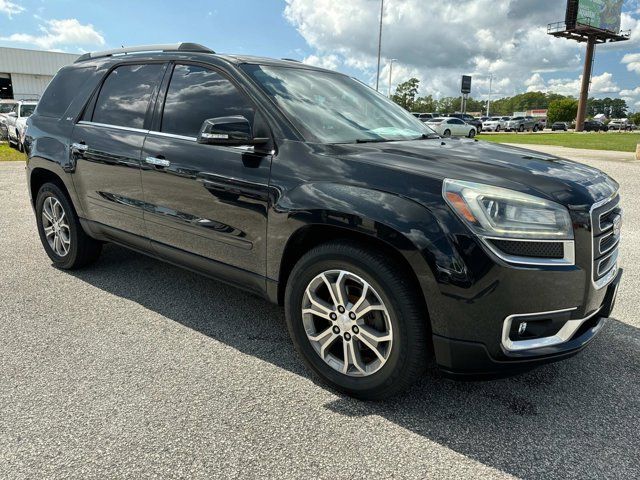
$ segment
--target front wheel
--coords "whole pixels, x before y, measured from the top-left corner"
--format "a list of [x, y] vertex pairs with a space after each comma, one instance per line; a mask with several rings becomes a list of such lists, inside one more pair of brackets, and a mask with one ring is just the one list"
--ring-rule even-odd
[[83, 230], [75, 211], [66, 195], [56, 184], [46, 183], [40, 189], [36, 198], [36, 218], [39, 235], [45, 251], [55, 266], [62, 269], [76, 269], [93, 262], [97, 259], [101, 251], [101, 243], [89, 237]]
[[428, 318], [418, 289], [409, 279], [406, 270], [383, 254], [374, 250], [363, 248], [356, 243], [332, 242], [316, 247], [303, 256], [293, 269], [286, 287], [285, 306], [287, 325], [294, 344], [307, 366], [327, 383], [338, 390], [358, 398], [373, 400], [387, 398], [407, 388], [425, 370], [428, 356], [427, 327]]
[[474, 138], [476, 134], [476, 131], [473, 129], [471, 129], [468, 134], [468, 138]]
[[446, 129], [443, 134], [443, 137], [447, 138], [451, 137], [451, 131], [448, 129]]
[[496, 126], [495, 131], [497, 134], [500, 130], [500, 127], [498, 126]]
[[518, 132], [522, 133], [522, 131], [523, 133], [525, 129], [523, 125], [520, 125], [518, 129]]

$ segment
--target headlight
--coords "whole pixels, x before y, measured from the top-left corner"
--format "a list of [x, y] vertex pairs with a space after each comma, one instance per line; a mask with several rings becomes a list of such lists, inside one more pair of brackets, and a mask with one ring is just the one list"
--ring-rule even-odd
[[571, 219], [568, 211], [563, 205], [534, 196], [503, 188], [471, 182], [445, 179], [443, 186], [443, 196], [445, 200], [462, 220], [477, 234], [486, 237], [529, 239], [546, 239], [569, 240], [574, 239]]

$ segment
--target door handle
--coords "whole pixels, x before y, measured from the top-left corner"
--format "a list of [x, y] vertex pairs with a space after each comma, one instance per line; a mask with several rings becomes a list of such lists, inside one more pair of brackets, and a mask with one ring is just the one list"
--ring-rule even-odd
[[147, 156], [144, 161], [148, 164], [163, 168], [169, 167], [171, 165], [170, 161], [160, 157], [155, 157]]

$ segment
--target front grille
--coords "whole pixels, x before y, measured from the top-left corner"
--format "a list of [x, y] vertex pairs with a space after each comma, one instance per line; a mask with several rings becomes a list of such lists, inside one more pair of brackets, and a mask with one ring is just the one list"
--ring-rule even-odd
[[594, 282], [597, 288], [601, 288], [613, 280], [617, 266], [618, 254], [618, 250], [620, 239], [620, 228], [622, 217], [622, 210], [620, 207], [620, 197], [617, 195], [609, 201], [601, 205], [596, 205], [591, 212], [591, 221], [593, 257], [592, 276]]
[[491, 240], [494, 246], [506, 254], [514, 256], [547, 259], [560, 259], [564, 258], [564, 244], [561, 242], [547, 242], [525, 241], [499, 240]]

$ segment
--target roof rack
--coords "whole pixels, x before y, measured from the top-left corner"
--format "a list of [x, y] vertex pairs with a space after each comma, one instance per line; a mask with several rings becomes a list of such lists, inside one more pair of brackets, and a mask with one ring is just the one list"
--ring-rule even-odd
[[281, 60], [285, 61], [289, 61], [299, 63], [301, 63], [300, 60], [298, 60], [290, 58], [282, 58]]
[[183, 43], [169, 44], [145, 45], [129, 47], [125, 47], [117, 49], [109, 50], [98, 52], [90, 52], [82, 55], [74, 62], [76, 63], [88, 60], [107, 57], [117, 55], [124, 55], [132, 53], [151, 52], [186, 52], [207, 53], [212, 54], [216, 52], [200, 44], [184, 42]]

